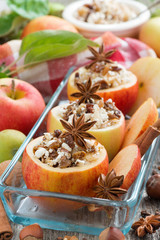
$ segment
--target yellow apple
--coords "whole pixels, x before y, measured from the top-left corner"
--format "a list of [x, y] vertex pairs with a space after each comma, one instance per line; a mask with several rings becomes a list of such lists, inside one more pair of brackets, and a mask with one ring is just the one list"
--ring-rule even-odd
[[155, 51], [160, 58], [160, 17], [156, 17], [147, 21], [142, 27], [139, 34], [139, 39], [148, 45], [155, 50]]
[[151, 97], [154, 101], [157, 107], [160, 107], [160, 95], [159, 91], [160, 87], [160, 58], [146, 57], [144, 58], [139, 59], [130, 67], [130, 71], [131, 71], [137, 76], [138, 82], [139, 87], [138, 94], [137, 98], [129, 113], [129, 115], [132, 115], [140, 106], [145, 101], [149, 98]]
[[[114, 157], [120, 148], [124, 137], [125, 129], [125, 121], [124, 116], [121, 112], [121, 116], [119, 121], [115, 124], [111, 126], [107, 126], [106, 128], [96, 129], [90, 129], [88, 132], [94, 136], [106, 149], [110, 160]], [[61, 125], [60, 118], [61, 120], [60, 113], [61, 112], [59, 106], [57, 106], [50, 111], [47, 120], [47, 130], [48, 132], [52, 132], [57, 129], [63, 130], [63, 126]]]

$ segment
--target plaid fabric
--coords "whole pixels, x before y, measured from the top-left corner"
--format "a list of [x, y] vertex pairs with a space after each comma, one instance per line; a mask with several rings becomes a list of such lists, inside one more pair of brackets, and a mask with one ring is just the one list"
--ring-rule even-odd
[[[30, 83], [36, 87], [41, 93], [45, 99], [45, 100], [53, 94], [57, 87], [60, 83], [71, 66], [75, 65], [79, 67], [87, 63], [86, 57], [88, 57], [92, 54], [87, 50], [78, 54], [59, 59], [48, 61], [37, 65], [33, 67], [18, 74], [18, 78], [26, 81]], [[104, 43], [105, 51], [112, 49], [117, 49], [117, 51], [112, 55], [111, 59], [118, 62], [123, 65], [127, 68], [131, 66], [133, 62], [134, 62], [139, 58], [147, 56], [157, 57], [154, 51], [146, 45], [138, 40], [130, 38], [125, 38], [121, 39], [109, 32], [107, 32], [100, 37], [93, 40], [100, 44]], [[21, 44], [21, 40], [12, 40], [0, 46], [0, 64], [4, 63], [7, 65], [11, 63], [18, 58], [18, 54]], [[23, 59], [17, 63], [17, 66], [21, 66], [23, 63]]]

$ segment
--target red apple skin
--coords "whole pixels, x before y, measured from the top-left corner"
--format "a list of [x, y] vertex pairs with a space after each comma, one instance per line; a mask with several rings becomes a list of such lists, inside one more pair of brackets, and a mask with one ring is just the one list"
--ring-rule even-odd
[[124, 179], [123, 183], [121, 187], [125, 189], [129, 189], [129, 188], [133, 183], [138, 175], [139, 172], [141, 167], [141, 156], [140, 151], [137, 145], [135, 144], [131, 144], [122, 149], [114, 158], [109, 165], [109, 170], [110, 172], [113, 168], [115, 171], [117, 176], [124, 175]]
[[130, 87], [128, 88], [124, 88], [113, 91], [99, 91], [98, 94], [99, 95], [106, 100], [110, 98], [115, 102], [116, 107], [122, 111], [124, 113], [122, 114], [127, 114], [135, 102], [137, 98], [138, 94], [138, 81], [136, 81], [136, 83]]
[[18, 99], [13, 99], [7, 96], [9, 95], [6, 94], [10, 94], [12, 78], [6, 78], [4, 79], [0, 79], [0, 107], [1, 111], [0, 124], [0, 131], [4, 130], [5, 129], [15, 129], [20, 131], [27, 135], [33, 126], [40, 116], [43, 111], [45, 107], [45, 103], [43, 99], [43, 98], [38, 90], [30, 84], [24, 81], [15, 79], [15, 83], [16, 97]]
[[[97, 183], [98, 176], [102, 173], [107, 175], [108, 169], [108, 159], [107, 152], [103, 146], [98, 157], [98, 163], [93, 163], [87, 167], [75, 167], [63, 169], [59, 168], [53, 168], [47, 165], [40, 162], [33, 154], [33, 146], [38, 144], [34, 144], [42, 137], [39, 137], [28, 144], [23, 154], [22, 161], [22, 171], [24, 180], [27, 186], [26, 188], [46, 191], [64, 193], [77, 195], [84, 196], [94, 196], [93, 188]], [[67, 204], [67, 209], [74, 209], [78, 208], [82, 206], [82, 204], [61, 200], [52, 200], [46, 199], [47, 203], [48, 204], [44, 203], [47, 208], [51, 208], [57, 211], [62, 209], [62, 205], [66, 207]], [[90, 159], [93, 155], [89, 155]]]
[[47, 16], [42, 16], [34, 19], [29, 22], [25, 27], [22, 33], [21, 38], [23, 38], [29, 34], [35, 32], [43, 30], [64, 30], [78, 33], [77, 29], [72, 25], [72, 24], [65, 20], [61, 18], [55, 16], [45, 15]]

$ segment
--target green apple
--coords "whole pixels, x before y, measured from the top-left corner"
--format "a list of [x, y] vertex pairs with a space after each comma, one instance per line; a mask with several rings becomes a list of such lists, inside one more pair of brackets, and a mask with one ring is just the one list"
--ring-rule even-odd
[[2, 162], [6, 160], [12, 159], [14, 155], [25, 139], [26, 137], [23, 133], [17, 130], [9, 129], [5, 129], [7, 130], [0, 131], [0, 162]]
[[152, 18], [145, 23], [140, 30], [139, 37], [139, 39], [155, 50], [156, 54], [160, 57], [160, 17], [156, 17]]

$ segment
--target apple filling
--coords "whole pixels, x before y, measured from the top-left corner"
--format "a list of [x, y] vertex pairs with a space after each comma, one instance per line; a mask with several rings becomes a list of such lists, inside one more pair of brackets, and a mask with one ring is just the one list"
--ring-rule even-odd
[[74, 15], [78, 20], [89, 23], [94, 24], [112, 24], [129, 21], [130, 20], [133, 18], [135, 18], [137, 14], [135, 10], [130, 7], [126, 4], [119, 2], [121, 1], [109, 0], [92, 0], [94, 1], [90, 4], [85, 4], [82, 6], [78, 8]]
[[92, 81], [92, 84], [99, 83], [100, 85], [100, 90], [112, 88], [115, 88], [130, 82], [134, 75], [130, 71], [126, 70], [123, 66], [115, 62], [114, 63], [106, 64], [103, 60], [102, 62], [98, 62], [94, 64], [90, 67], [83, 67], [79, 68], [77, 72], [75, 74], [74, 84], [79, 83], [86, 83], [88, 78], [90, 77]]
[[115, 105], [112, 99], [108, 99], [105, 103], [103, 99], [97, 101], [93, 99], [92, 98], [92, 103], [82, 103], [80, 104], [76, 101], [70, 103], [62, 106], [60, 106], [59, 117], [71, 123], [73, 118], [74, 114], [76, 114], [76, 116], [80, 116], [84, 114], [85, 118], [85, 121], [97, 121], [91, 129], [100, 129], [117, 124], [120, 119], [122, 115], [121, 111], [118, 110]]
[[[80, 166], [89, 164], [89, 163], [94, 161], [97, 159], [96, 157], [99, 153], [102, 147], [97, 141], [89, 140], [85, 140], [87, 147], [86, 149], [79, 146], [78, 146], [74, 140], [71, 135], [64, 135], [61, 130], [55, 130], [54, 133], [44, 133], [44, 135], [39, 145], [33, 147], [33, 152], [36, 158], [37, 158], [43, 163], [55, 168], [59, 167], [60, 168], [64, 168]], [[92, 158], [86, 158], [86, 155], [92, 153]]]

